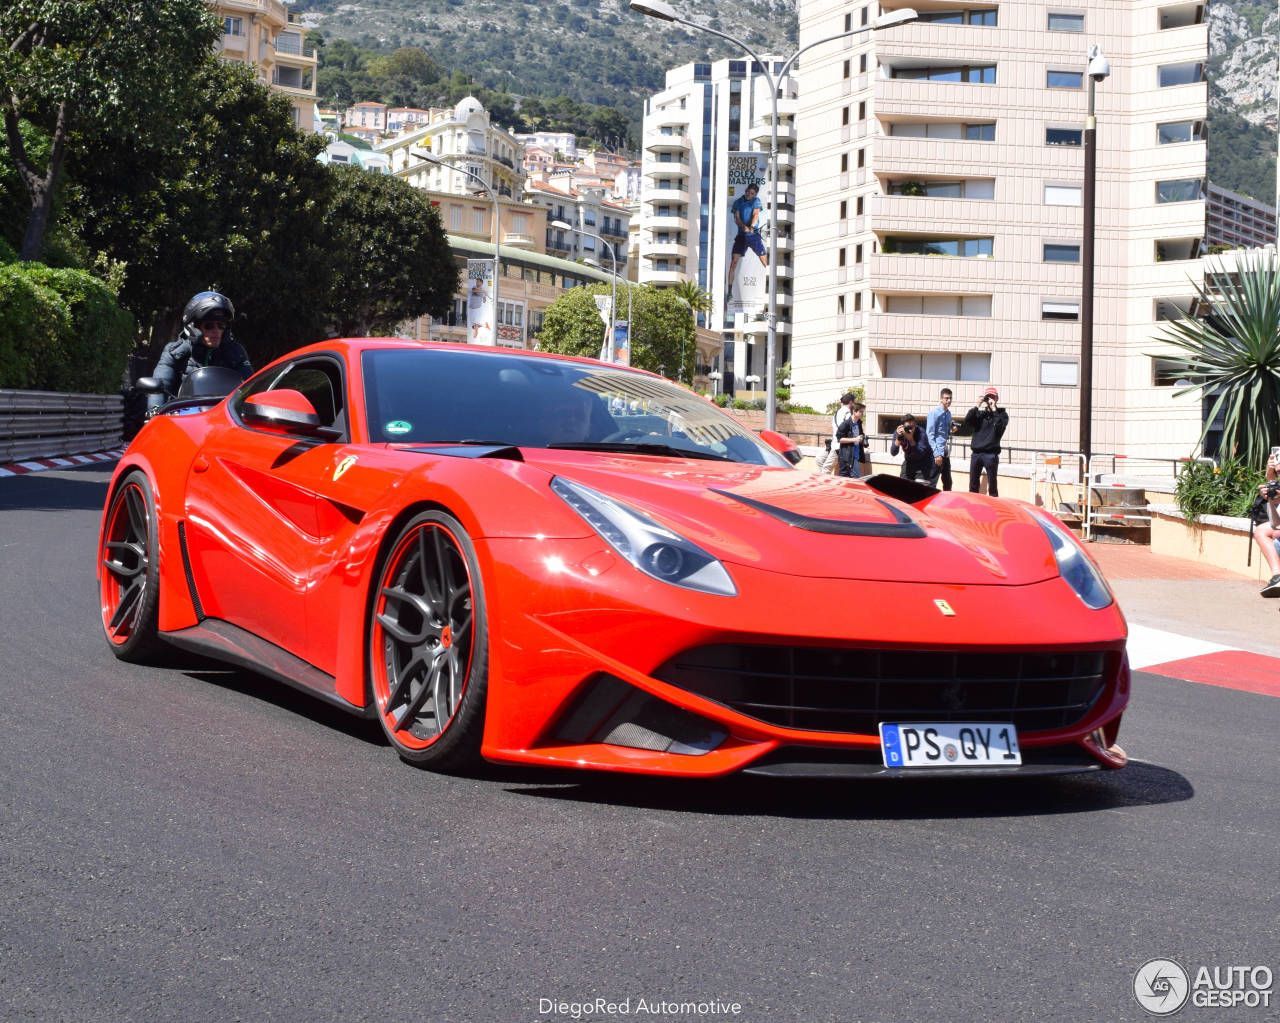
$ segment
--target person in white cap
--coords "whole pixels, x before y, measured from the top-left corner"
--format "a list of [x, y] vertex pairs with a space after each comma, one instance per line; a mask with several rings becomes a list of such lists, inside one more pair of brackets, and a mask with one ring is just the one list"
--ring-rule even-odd
[[989, 496], [998, 496], [998, 470], [1001, 441], [1009, 420], [1007, 411], [998, 407], [998, 391], [993, 385], [985, 389], [980, 404], [970, 409], [966, 416], [963, 424], [966, 431], [972, 433], [969, 492], [979, 492], [982, 471], [986, 471]]

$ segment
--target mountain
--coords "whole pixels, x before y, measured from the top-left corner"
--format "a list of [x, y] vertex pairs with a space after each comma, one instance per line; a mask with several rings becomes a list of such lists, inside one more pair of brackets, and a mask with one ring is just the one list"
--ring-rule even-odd
[[1275, 0], [1214, 0], [1209, 9], [1209, 61], [1208, 65], [1210, 124], [1208, 151], [1208, 176], [1214, 183], [1273, 205], [1275, 201], [1277, 146], [1277, 34], [1280, 22]]
[[[740, 49], [707, 35], [630, 11], [626, 0], [313, 0], [299, 0], [290, 6], [305, 26], [368, 47], [418, 46], [443, 67], [462, 70], [476, 82], [491, 88], [548, 96], [566, 95], [577, 101], [618, 107], [638, 124], [644, 98], [664, 86], [665, 69], [691, 62], [743, 55]], [[678, 0], [682, 16], [739, 38], [759, 54], [793, 51], [798, 28], [794, 0], [736, 0], [730, 13], [713, 0]]]

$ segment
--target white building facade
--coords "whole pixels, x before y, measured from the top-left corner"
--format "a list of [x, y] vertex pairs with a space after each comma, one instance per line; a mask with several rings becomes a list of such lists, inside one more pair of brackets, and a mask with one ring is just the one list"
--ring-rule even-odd
[[[1201, 429], [1199, 401], [1173, 398], [1174, 385], [1158, 372], [1160, 321], [1188, 304], [1203, 273], [1204, 200], [1207, 35], [1202, 4], [1133, 0], [997, 3], [893, 0], [882, 9], [912, 6], [922, 20], [816, 47], [804, 56], [800, 72], [795, 273], [804, 284], [794, 303], [793, 399], [821, 408], [854, 385], [865, 386], [870, 430], [881, 433], [907, 411], [919, 415], [935, 405], [942, 386], [955, 391], [955, 410], [962, 413], [992, 383], [1011, 414], [1007, 446], [1074, 452], [1079, 436], [1084, 165], [1088, 48], [1100, 44], [1112, 73], [1096, 86], [1097, 140], [1093, 404], [1093, 451], [1172, 458], [1188, 455]], [[875, 19], [878, 6], [800, 0], [800, 46]]]
[[[753, 61], [736, 59], [685, 65], [667, 72], [665, 89], [645, 101], [640, 201], [638, 281], [660, 287], [692, 280], [712, 298], [712, 311], [699, 316], [699, 324], [720, 333], [724, 340], [724, 363], [713, 368], [722, 373], [723, 389], [740, 393], [758, 390], [762, 397], [766, 372], [766, 318], [725, 314], [730, 252], [736, 231], [730, 211], [727, 157], [731, 151], [769, 151], [772, 110], [767, 82]], [[795, 202], [795, 84], [790, 78], [779, 86], [779, 209], [770, 210], [768, 184], [760, 189], [767, 229], [778, 231], [778, 367], [787, 361], [790, 350], [792, 273], [791, 249]], [[781, 58], [762, 57], [775, 73], [781, 70]]]

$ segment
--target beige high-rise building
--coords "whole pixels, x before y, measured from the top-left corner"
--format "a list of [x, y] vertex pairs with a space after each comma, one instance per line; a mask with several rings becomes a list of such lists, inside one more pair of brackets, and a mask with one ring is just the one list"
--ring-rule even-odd
[[209, 0], [209, 5], [224, 23], [219, 52], [223, 59], [249, 65], [257, 68], [259, 80], [273, 91], [288, 97], [293, 105], [295, 123], [302, 131], [313, 132], [315, 125], [317, 58], [313, 47], [305, 43], [306, 31], [293, 13], [279, 0]]
[[[792, 358], [793, 399], [822, 408], [850, 385], [865, 385], [870, 429], [882, 432], [907, 411], [920, 415], [935, 405], [943, 385], [955, 391], [954, 411], [962, 414], [993, 383], [1011, 415], [1007, 447], [1077, 451], [1079, 435], [1084, 166], [1089, 50], [1096, 43], [1110, 64], [1110, 75], [1096, 84], [1097, 143], [1093, 403], [1093, 451], [1171, 458], [1188, 455], [1201, 431], [1201, 404], [1193, 397], [1173, 398], [1174, 382], [1158, 363], [1160, 321], [1189, 304], [1203, 269], [1207, 33], [1201, 4], [1134, 0], [975, 2], [892, 0], [883, 9], [914, 7], [922, 20], [818, 46], [804, 56], [799, 75], [796, 246]], [[799, 0], [800, 46], [874, 20], [878, 5]]]

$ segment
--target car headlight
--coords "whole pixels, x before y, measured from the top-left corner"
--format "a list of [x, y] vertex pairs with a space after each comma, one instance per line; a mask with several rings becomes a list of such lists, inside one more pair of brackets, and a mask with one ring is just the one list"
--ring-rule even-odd
[[659, 581], [712, 594], [734, 596], [738, 591], [723, 565], [706, 551], [643, 514], [583, 485], [556, 476], [551, 482], [551, 489], [586, 521], [589, 526], [632, 566]]
[[1104, 578], [1073, 535], [1063, 527], [1036, 514], [1035, 520], [1048, 537], [1061, 575], [1086, 606], [1092, 609], [1101, 609], [1111, 604], [1114, 598]]

